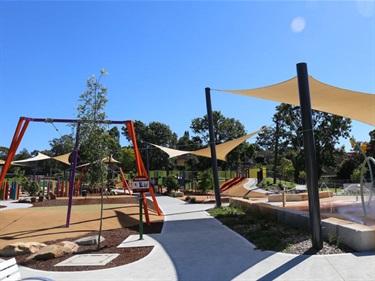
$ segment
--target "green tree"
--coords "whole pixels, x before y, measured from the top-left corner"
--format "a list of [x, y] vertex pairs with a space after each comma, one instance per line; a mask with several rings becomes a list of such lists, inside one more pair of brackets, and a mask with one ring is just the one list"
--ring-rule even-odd
[[166, 177], [164, 185], [165, 185], [167, 189], [167, 193], [171, 193], [174, 189], [176, 192], [179, 188], [179, 185], [176, 178], [172, 175], [170, 175]]
[[130, 147], [123, 147], [120, 154], [119, 161], [121, 162], [121, 166], [124, 172], [136, 172], [135, 158], [134, 149]]
[[0, 158], [1, 160], [5, 160], [8, 154], [9, 150], [8, 148], [1, 146], [0, 147]]
[[293, 165], [292, 161], [284, 157], [280, 160], [280, 164], [278, 167], [278, 172], [281, 174], [285, 181], [289, 181], [293, 180], [294, 170], [295, 170]]
[[[229, 118], [222, 115], [221, 111], [213, 111], [213, 122], [214, 136], [216, 144], [220, 144], [243, 136], [246, 134], [244, 125], [240, 121], [233, 118]], [[201, 140], [202, 144], [209, 145], [209, 133], [208, 116], [206, 115], [202, 118], [195, 118], [193, 119], [190, 127], [193, 133], [197, 135]], [[222, 168], [224, 168], [228, 165], [233, 167], [235, 170], [242, 162], [240, 157], [244, 157], [244, 151], [246, 151], [246, 145], [241, 144], [229, 153], [228, 154], [226, 159], [228, 163], [220, 163]], [[198, 159], [207, 165], [200, 167], [199, 166], [200, 170], [204, 170], [208, 168], [212, 165], [211, 160], [207, 158], [203, 159], [200, 158]]]
[[[80, 157], [83, 158], [86, 163], [90, 163], [89, 169], [86, 175], [92, 187], [100, 187], [102, 182], [106, 177], [107, 167], [101, 160], [109, 155], [109, 151], [108, 134], [105, 133], [108, 126], [105, 122], [106, 117], [105, 110], [105, 106], [107, 102], [107, 88], [100, 84], [101, 79], [107, 72], [103, 69], [98, 79], [93, 74], [91, 78], [87, 79], [87, 89], [84, 93], [80, 95], [79, 100], [80, 104], [77, 108], [77, 118], [81, 124], [80, 126], [79, 137], [80, 144], [79, 153]], [[74, 128], [76, 128], [77, 124], [74, 124]]]
[[57, 156], [65, 154], [73, 151], [74, 149], [75, 142], [73, 136], [71, 135], [63, 135], [59, 138], [55, 138], [50, 141], [49, 142], [51, 148], [50, 150], [53, 156]]
[[201, 172], [198, 173], [199, 182], [198, 180], [198, 188], [202, 193], [206, 193], [209, 190], [213, 190], [214, 186], [213, 181], [213, 176], [209, 169], [205, 171]]
[[110, 153], [115, 159], [119, 158], [121, 152], [120, 137], [120, 133], [117, 126], [112, 127], [107, 133], [108, 139], [107, 138], [108, 148]]
[[[79, 138], [81, 144], [80, 149], [80, 153], [90, 164], [88, 172], [88, 177], [92, 186], [100, 186], [101, 190], [101, 204], [100, 223], [98, 237], [98, 250], [100, 247], [100, 238], [102, 229], [103, 213], [103, 202], [104, 180], [106, 177], [107, 167], [102, 160], [109, 155], [109, 138], [106, 132], [107, 124], [105, 124], [106, 115], [105, 110], [105, 106], [107, 102], [107, 88], [100, 83], [102, 76], [108, 74], [104, 69], [101, 70], [99, 78], [96, 78], [93, 74], [91, 78], [87, 79], [87, 89], [84, 93], [80, 95], [79, 100], [80, 104], [77, 108], [77, 117], [80, 123]], [[74, 123], [74, 127], [79, 126]]]
[[[49, 140], [50, 150], [49, 155], [53, 157], [62, 155], [73, 152], [74, 150], [75, 141], [72, 135], [65, 134], [67, 135], [63, 135], [59, 138], [55, 138], [50, 141]], [[50, 169], [49, 174], [57, 174], [62, 175], [64, 171], [65, 171], [69, 170], [69, 166], [65, 164], [58, 161], [51, 161], [53, 160], [49, 161], [50, 165]], [[72, 158], [70, 158], [70, 161], [72, 161]]]
[[[137, 141], [137, 145], [140, 151], [141, 156], [146, 166], [146, 154], [148, 151], [149, 167], [150, 170], [168, 170], [175, 160], [168, 161], [168, 155], [164, 152], [148, 144], [148, 148], [146, 151], [146, 143], [150, 143], [166, 147], [175, 148], [177, 141], [177, 135], [174, 133], [172, 131], [168, 125], [158, 122], [151, 122], [147, 125], [137, 119], [134, 123], [134, 127]], [[122, 134], [126, 137], [128, 141], [131, 141], [128, 133], [126, 127], [122, 127]]]
[[[359, 168], [354, 169], [353, 173], [351, 174], [350, 179], [353, 183], [359, 183], [361, 179], [361, 167], [357, 167]], [[364, 176], [367, 172], [368, 170], [365, 166], [364, 171]]]
[[[276, 107], [276, 112], [273, 117], [273, 122], [278, 123], [278, 133], [275, 128], [269, 128], [257, 136], [257, 143], [258, 147], [264, 150], [269, 150], [274, 151], [275, 147], [275, 134], [278, 138], [278, 143], [279, 159], [286, 157], [292, 160], [295, 170], [295, 175], [296, 179], [301, 171], [305, 170], [304, 163], [303, 144], [303, 133], [299, 107], [286, 104], [281, 104]], [[318, 171], [319, 176], [329, 169], [337, 169], [337, 159], [345, 153], [342, 149], [337, 149], [336, 146], [339, 142], [341, 138], [348, 138], [351, 127], [351, 121], [350, 119], [318, 111], [312, 110], [312, 115]]]

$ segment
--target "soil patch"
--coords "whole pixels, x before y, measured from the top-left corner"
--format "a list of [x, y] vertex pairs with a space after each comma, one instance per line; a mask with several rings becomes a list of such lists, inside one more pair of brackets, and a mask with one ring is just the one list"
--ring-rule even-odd
[[[100, 197], [89, 197], [85, 198], [74, 198], [71, 225], [68, 229], [65, 225], [66, 207], [69, 199], [46, 200], [42, 202], [34, 202], [32, 208], [1, 211], [2, 225], [0, 239], [0, 248], [18, 241], [26, 242], [31, 241], [43, 242], [48, 245], [63, 241], [73, 241], [79, 238], [98, 235], [99, 225], [98, 211], [101, 201]], [[95, 270], [123, 265], [136, 261], [148, 255], [154, 247], [116, 248], [130, 235], [139, 235], [139, 208], [138, 197], [130, 196], [113, 196], [102, 199], [105, 205], [102, 235], [105, 239], [100, 245], [99, 250], [97, 245], [91, 246], [80, 246], [77, 254], [97, 254], [112, 253], [120, 255], [104, 266], [63, 266], [55, 267], [54, 265], [70, 257], [65, 256], [45, 261], [26, 260], [30, 254], [21, 255], [16, 257], [17, 263], [30, 268], [48, 271], [78, 271]], [[148, 200], [147, 204], [151, 225], [143, 224], [143, 234], [160, 233], [164, 222], [164, 217], [157, 215], [153, 202]]]

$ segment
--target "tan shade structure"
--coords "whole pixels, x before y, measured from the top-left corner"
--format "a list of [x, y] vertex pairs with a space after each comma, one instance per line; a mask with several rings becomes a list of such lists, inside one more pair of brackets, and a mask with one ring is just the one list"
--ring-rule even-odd
[[[258, 130], [258, 131], [252, 133], [244, 136], [237, 139], [233, 140], [220, 144], [216, 145], [216, 151], [217, 159], [224, 161], [226, 161], [225, 159], [227, 154], [239, 145], [251, 137], [259, 133], [262, 130]], [[206, 157], [211, 158], [211, 149], [212, 148], [208, 147], [207, 148], [191, 152], [192, 154]]]
[[[375, 95], [373, 94], [363, 93], [339, 88], [320, 82], [309, 75], [309, 82], [311, 102], [312, 109], [345, 117], [375, 126]], [[300, 106], [297, 76], [292, 79], [273, 85], [260, 88], [245, 90], [218, 90], [216, 91], [226, 92], [248, 96], [298, 106]]]
[[38, 152], [37, 156], [26, 159], [14, 161], [10, 163], [15, 164], [30, 162], [39, 161], [49, 159], [52, 157], [43, 154], [39, 152]]
[[51, 158], [54, 159], [65, 164], [70, 165], [71, 165], [69, 161], [69, 158], [71, 154], [71, 152], [70, 151], [69, 153], [62, 155], [54, 157]]
[[168, 154], [169, 156], [169, 158], [171, 158], [186, 154], [193, 153], [190, 151], [185, 151], [173, 149], [165, 147], [150, 143], [152, 145], [162, 150]]
[[120, 162], [116, 160], [111, 156], [108, 156], [102, 159], [102, 161], [106, 163], [110, 163], [108, 162], [115, 163], [120, 163]]
[[[229, 141], [221, 144], [216, 145], [216, 149], [217, 159], [224, 161], [226, 161], [226, 155], [235, 148], [242, 143], [251, 137], [259, 133], [262, 129], [257, 131], [239, 138], [234, 140]], [[210, 147], [194, 151], [187, 151], [177, 150], [160, 146], [159, 145], [151, 144], [156, 147], [157, 147], [165, 152], [171, 157], [168, 158], [171, 158], [182, 155], [187, 154], [192, 154], [205, 157], [211, 158], [211, 151]]]

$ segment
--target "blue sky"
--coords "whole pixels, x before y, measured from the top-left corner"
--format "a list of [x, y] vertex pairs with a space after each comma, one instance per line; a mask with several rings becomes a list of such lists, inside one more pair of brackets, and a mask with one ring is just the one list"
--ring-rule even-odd
[[[75, 118], [79, 95], [86, 89], [86, 79], [93, 74], [99, 75], [101, 68], [107, 69], [109, 75], [101, 80], [108, 89], [107, 115], [109, 120], [140, 120], [147, 124], [153, 121], [165, 123], [180, 137], [190, 127], [192, 119], [206, 115], [205, 87], [216, 89], [249, 89], [278, 83], [296, 76], [296, 63], [306, 62], [310, 75], [323, 82], [342, 88], [375, 94], [375, 26], [374, 1], [308, 1], [78, 1], [0, 1], [0, 20], [0, 146], [9, 147], [20, 116], [44, 118]], [[237, 119], [244, 124], [248, 133], [258, 130], [262, 125], [270, 125], [277, 103], [226, 93], [212, 91], [212, 106], [214, 110], [220, 110], [224, 116]], [[29, 151], [50, 149], [49, 141], [71, 131], [61, 123], [55, 125], [58, 131], [50, 124], [31, 122], [18, 150], [25, 148]], [[352, 134], [359, 140], [368, 141], [372, 126], [353, 121]], [[349, 141], [343, 139], [342, 143], [349, 150]], [[122, 144], [128, 144], [122, 135]]]

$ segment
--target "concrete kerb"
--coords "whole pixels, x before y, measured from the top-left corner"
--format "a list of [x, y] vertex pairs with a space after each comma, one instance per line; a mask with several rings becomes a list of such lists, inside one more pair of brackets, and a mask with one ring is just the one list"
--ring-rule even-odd
[[[375, 229], [367, 226], [335, 218], [322, 219], [322, 233], [323, 239], [327, 240], [333, 237], [357, 251], [375, 251]], [[235, 198], [231, 198], [229, 203], [238, 206], [257, 214], [267, 215], [281, 222], [290, 224], [295, 227], [301, 227], [307, 230], [310, 228], [309, 215], [306, 211], [293, 210], [263, 203], [252, 202], [245, 199]]]
[[[58, 280], [123, 280], [247, 280], [373, 280], [375, 272], [375, 253], [372, 252], [321, 256], [295, 255], [255, 250], [251, 243], [219, 223], [201, 209], [211, 208], [202, 204], [188, 204], [172, 198], [161, 198], [157, 200], [166, 216], [165, 226], [161, 234], [152, 234], [150, 238], [155, 241], [155, 247], [148, 256], [136, 262], [111, 269], [76, 272], [48, 272], [29, 269], [21, 266], [22, 276], [26, 277], [35, 276], [44, 276]], [[271, 212], [277, 213], [277, 208], [272, 208]], [[261, 207], [255, 206], [260, 213]]]

